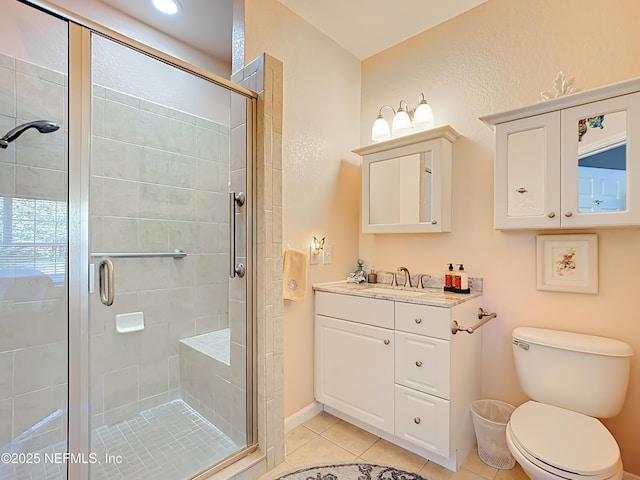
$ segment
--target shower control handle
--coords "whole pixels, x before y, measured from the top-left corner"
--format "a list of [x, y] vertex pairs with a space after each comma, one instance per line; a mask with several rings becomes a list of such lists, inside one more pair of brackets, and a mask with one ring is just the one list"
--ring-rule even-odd
[[244, 277], [244, 276], [246, 272], [246, 268], [244, 264], [240, 263], [239, 263], [235, 266], [234, 270], [237, 276], [241, 278]]
[[235, 247], [236, 233], [235, 219], [236, 213], [236, 206], [244, 206], [246, 199], [246, 195], [242, 192], [236, 193], [230, 191], [229, 196], [229, 274], [231, 278], [235, 278], [236, 276], [243, 277], [245, 272], [245, 267], [241, 264], [236, 264], [236, 245]]
[[105, 306], [111, 306], [114, 301], [114, 270], [113, 263], [108, 259], [103, 259], [99, 265], [99, 277], [100, 299]]

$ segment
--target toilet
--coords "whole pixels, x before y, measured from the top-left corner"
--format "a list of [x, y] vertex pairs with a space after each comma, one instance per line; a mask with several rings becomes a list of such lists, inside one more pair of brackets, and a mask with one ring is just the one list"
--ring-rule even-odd
[[515, 364], [519, 382], [524, 392], [531, 399], [514, 410], [506, 428], [506, 439], [509, 450], [528, 476], [534, 480], [620, 480], [624, 473], [618, 445], [612, 435], [598, 419], [616, 416], [623, 406], [629, 379], [630, 361], [633, 352], [630, 346], [622, 341], [584, 334], [529, 327], [520, 327], [513, 330], [512, 339]]

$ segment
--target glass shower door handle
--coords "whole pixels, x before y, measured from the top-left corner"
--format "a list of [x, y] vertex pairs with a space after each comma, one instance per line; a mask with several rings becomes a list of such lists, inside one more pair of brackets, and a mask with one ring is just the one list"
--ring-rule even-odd
[[114, 299], [114, 270], [113, 263], [108, 259], [103, 259], [99, 265], [99, 277], [100, 299], [103, 304], [107, 306], [112, 306]]
[[243, 206], [246, 200], [246, 196], [243, 191], [238, 193], [230, 192], [229, 195], [229, 265], [229, 274], [231, 278], [238, 276], [242, 278], [246, 272], [245, 266], [241, 263], [236, 263], [236, 230], [235, 226], [236, 206]]

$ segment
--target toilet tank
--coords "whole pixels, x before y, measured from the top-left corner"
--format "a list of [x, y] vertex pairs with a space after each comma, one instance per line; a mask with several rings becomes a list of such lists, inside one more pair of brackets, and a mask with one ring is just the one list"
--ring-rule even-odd
[[630, 361], [633, 351], [629, 345], [619, 340], [577, 333], [529, 327], [520, 327], [513, 330], [513, 348], [516, 370], [520, 385], [527, 396], [536, 401], [557, 406], [598, 418], [606, 418], [616, 416], [623, 406], [629, 379]]

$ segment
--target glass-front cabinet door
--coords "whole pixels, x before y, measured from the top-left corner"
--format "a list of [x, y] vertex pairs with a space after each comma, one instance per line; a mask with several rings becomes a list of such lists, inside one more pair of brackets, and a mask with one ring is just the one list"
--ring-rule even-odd
[[638, 183], [634, 180], [638, 175], [631, 160], [638, 147], [640, 126], [640, 92], [562, 110], [561, 125], [563, 136], [561, 159], [562, 197], [562, 224], [567, 227], [632, 225], [640, 223], [640, 203], [629, 187]]

